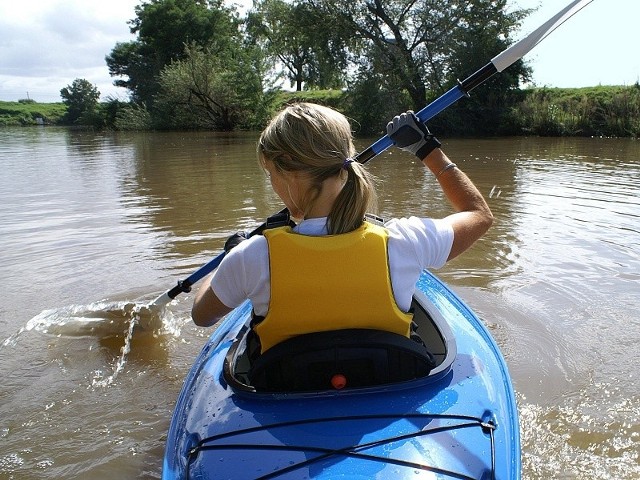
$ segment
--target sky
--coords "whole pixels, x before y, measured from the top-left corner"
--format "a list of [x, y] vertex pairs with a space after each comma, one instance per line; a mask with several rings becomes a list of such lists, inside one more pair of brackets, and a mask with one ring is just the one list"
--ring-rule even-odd
[[[97, 87], [103, 100], [109, 97], [127, 99], [126, 89], [114, 86], [104, 59], [117, 43], [136, 39], [129, 31], [128, 21], [135, 17], [134, 8], [141, 0], [0, 0], [0, 100], [11, 101], [28, 98], [44, 103], [62, 101], [58, 92], [78, 78], [85, 78]], [[579, 87], [603, 85], [632, 85], [640, 80], [640, 30], [636, 27], [640, 14], [640, 0], [594, 0], [526, 55], [525, 59], [534, 70], [533, 83], [538, 86], [561, 87]], [[539, 8], [524, 23], [516, 39], [528, 34], [568, 4], [570, 0], [510, 0], [510, 8]], [[235, 0], [238, 4], [250, 5], [252, 0]]]

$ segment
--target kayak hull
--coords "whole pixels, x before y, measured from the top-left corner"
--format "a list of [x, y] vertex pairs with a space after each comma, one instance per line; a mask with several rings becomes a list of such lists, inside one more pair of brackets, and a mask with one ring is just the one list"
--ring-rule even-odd
[[257, 393], [235, 379], [229, 367], [234, 363], [234, 349], [246, 329], [251, 316], [251, 305], [246, 303], [231, 313], [213, 333], [189, 372], [176, 404], [168, 435], [163, 468], [163, 480], [189, 478], [244, 479], [270, 478], [285, 479], [379, 478], [383, 479], [428, 478], [519, 479], [521, 467], [518, 419], [514, 393], [505, 362], [495, 342], [481, 321], [447, 286], [430, 273], [424, 272], [418, 283], [416, 296], [436, 325], [443, 342], [438, 364], [427, 378], [350, 390], [292, 393]]

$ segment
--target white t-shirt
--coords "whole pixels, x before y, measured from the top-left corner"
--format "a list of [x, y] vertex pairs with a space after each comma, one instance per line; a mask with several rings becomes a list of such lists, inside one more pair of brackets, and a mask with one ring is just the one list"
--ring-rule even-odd
[[[415, 285], [422, 271], [427, 268], [440, 268], [445, 264], [453, 243], [453, 229], [446, 221], [414, 217], [389, 220], [384, 226], [389, 231], [388, 246], [389, 265], [393, 293], [399, 308], [406, 312], [410, 307]], [[226, 255], [212, 276], [211, 287], [222, 303], [231, 308], [238, 307], [245, 299], [250, 299], [256, 314], [264, 317], [268, 310], [270, 295], [270, 276], [267, 240], [263, 235], [256, 235], [238, 245]], [[294, 229], [295, 232], [306, 235], [318, 236], [327, 235], [326, 217], [301, 221]]]

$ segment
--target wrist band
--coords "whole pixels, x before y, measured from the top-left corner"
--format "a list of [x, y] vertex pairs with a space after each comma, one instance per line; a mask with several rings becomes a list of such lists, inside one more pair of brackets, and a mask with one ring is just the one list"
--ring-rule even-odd
[[424, 137], [425, 143], [414, 153], [421, 161], [425, 158], [434, 150], [441, 147], [441, 143], [439, 142], [437, 138], [430, 134], [429, 134]]
[[449, 163], [440, 170], [435, 176], [436, 179], [438, 179], [442, 174], [448, 170], [458, 167], [457, 166], [455, 163]]

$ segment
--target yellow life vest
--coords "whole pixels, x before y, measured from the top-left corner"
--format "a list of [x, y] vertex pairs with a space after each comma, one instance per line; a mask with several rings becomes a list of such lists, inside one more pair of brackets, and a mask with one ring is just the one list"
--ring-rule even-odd
[[355, 328], [383, 330], [409, 337], [412, 315], [404, 312], [397, 306], [392, 289], [388, 262], [387, 247], [388, 233], [385, 228], [365, 221], [360, 228], [345, 234], [325, 236], [309, 236], [294, 233], [291, 227], [282, 227], [264, 231], [269, 250], [271, 292], [268, 313], [254, 328], [260, 340], [262, 353], [278, 343], [298, 335], [315, 332]]

